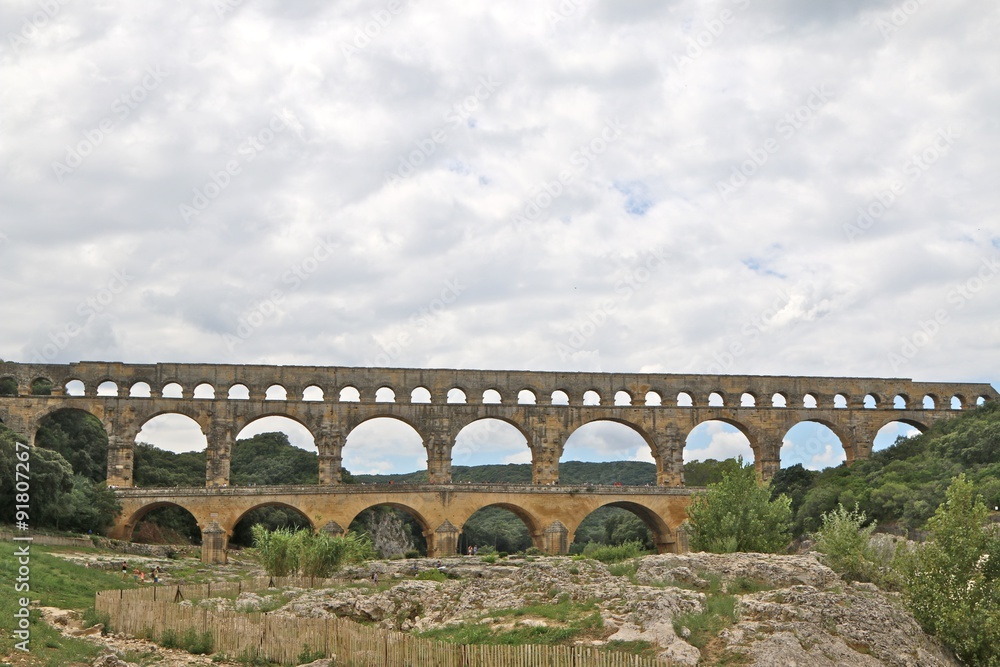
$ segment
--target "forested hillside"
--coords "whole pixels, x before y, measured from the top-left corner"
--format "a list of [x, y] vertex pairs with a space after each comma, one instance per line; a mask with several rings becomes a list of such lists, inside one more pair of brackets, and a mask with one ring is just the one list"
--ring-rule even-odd
[[781, 470], [773, 482], [772, 489], [775, 494], [783, 492], [791, 495], [796, 515], [796, 533], [818, 529], [821, 514], [841, 504], [851, 508], [857, 503], [861, 510], [884, 527], [895, 526], [904, 529], [921, 528], [944, 499], [946, 490], [955, 476], [964, 472], [991, 509], [1000, 506], [1000, 403], [978, 407], [954, 418], [937, 423], [925, 433], [909, 439], [901, 438], [891, 447], [874, 453], [869, 460], [856, 462], [851, 468], [844, 465], [818, 472], [808, 471], [796, 466]]

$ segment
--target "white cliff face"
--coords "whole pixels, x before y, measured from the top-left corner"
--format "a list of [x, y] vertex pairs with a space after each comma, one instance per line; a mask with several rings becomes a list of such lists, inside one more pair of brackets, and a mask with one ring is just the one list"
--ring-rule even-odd
[[[559, 625], [551, 619], [504, 615], [498, 612], [560, 600], [594, 604], [604, 626], [586, 644], [641, 640], [659, 647], [659, 655], [682, 665], [713, 664], [726, 654], [741, 654], [741, 664], [764, 667], [872, 667], [878, 665], [925, 667], [955, 666], [960, 664], [923, 632], [898, 600], [868, 584], [848, 584], [810, 555], [716, 554], [692, 553], [643, 557], [626, 568], [611, 568], [597, 561], [552, 557], [487, 565], [476, 559], [445, 559], [446, 570], [456, 577], [443, 582], [403, 579], [381, 591], [362, 583], [377, 568], [384, 587], [399, 577], [434, 568], [432, 561], [395, 561], [374, 564], [349, 572], [360, 580], [357, 586], [323, 590], [284, 591], [287, 603], [274, 613], [302, 616], [341, 616], [403, 631], [417, 631], [465, 623], [485, 624], [504, 628], [514, 625]], [[708, 596], [728, 588], [735, 596], [736, 621], [699, 650], [685, 639], [690, 635], [681, 615], [703, 612]], [[244, 611], [269, 602], [249, 593], [237, 600], [205, 601], [213, 605], [234, 605]]]

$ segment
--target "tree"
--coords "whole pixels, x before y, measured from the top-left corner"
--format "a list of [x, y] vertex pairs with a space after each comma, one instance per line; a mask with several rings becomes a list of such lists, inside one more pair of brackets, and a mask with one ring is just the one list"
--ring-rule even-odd
[[695, 495], [687, 511], [689, 519], [687, 523], [692, 550], [718, 553], [743, 552], [774, 553], [784, 549], [790, 541], [789, 529], [791, 521], [790, 499], [783, 494], [772, 501], [769, 485], [761, 483], [752, 463], [745, 465], [740, 457], [736, 470], [723, 473], [722, 481], [708, 486], [706, 492]]
[[72, 467], [74, 473], [84, 476], [96, 482], [103, 482], [106, 478], [108, 447], [108, 436], [101, 421], [89, 413], [74, 409], [63, 409], [43, 418], [36, 435], [35, 445], [58, 452]]
[[966, 664], [985, 667], [1000, 667], [1000, 536], [994, 526], [987, 527], [988, 508], [963, 474], [953, 480], [946, 493], [946, 499], [928, 522], [929, 541], [911, 551], [898, 554], [896, 563], [908, 607], [923, 627], [953, 649]]

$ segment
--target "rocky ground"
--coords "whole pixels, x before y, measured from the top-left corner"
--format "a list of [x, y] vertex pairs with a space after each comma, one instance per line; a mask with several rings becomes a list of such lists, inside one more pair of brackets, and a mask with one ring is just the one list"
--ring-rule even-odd
[[[488, 564], [477, 558], [448, 558], [441, 562], [449, 578], [444, 582], [411, 579], [417, 572], [437, 569], [437, 562], [426, 559], [372, 563], [347, 572], [359, 585], [321, 590], [294, 589], [244, 594], [237, 599], [215, 599], [198, 602], [206, 606], [302, 616], [340, 616], [402, 631], [417, 631], [464, 624], [485, 624], [494, 628], [555, 624], [559, 621], [528, 615], [512, 617], [499, 611], [563, 600], [596, 605], [604, 627], [584, 640], [589, 644], [641, 640], [655, 645], [657, 654], [680, 665], [738, 664], [765, 667], [872, 667], [881, 665], [922, 667], [959, 666], [958, 662], [934, 640], [924, 634], [896, 598], [868, 584], [847, 584], [812, 555], [692, 554], [647, 556], [626, 567], [560, 557], [512, 560]], [[731, 594], [735, 599], [736, 620], [699, 649], [686, 622], [704, 610], [710, 597]], [[130, 639], [97, 637], [92, 640], [106, 642], [111, 649], [141, 650]], [[191, 662], [156, 662], [160, 665], [221, 664], [190, 656]], [[380, 586], [370, 585], [372, 572], [379, 573]], [[146, 642], [141, 642], [143, 651], [154, 649]]]

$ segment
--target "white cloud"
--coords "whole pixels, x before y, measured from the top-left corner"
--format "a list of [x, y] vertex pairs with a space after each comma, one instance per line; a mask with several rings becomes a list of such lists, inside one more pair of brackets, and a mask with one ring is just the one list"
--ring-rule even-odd
[[[992, 381], [985, 360], [996, 357], [1000, 283], [993, 272], [967, 299], [953, 297], [1000, 249], [995, 223], [1000, 197], [993, 181], [999, 135], [994, 77], [977, 64], [993, 62], [996, 48], [988, 26], [1000, 19], [1000, 8], [969, 0], [924, 4], [896, 30], [879, 29], [893, 3], [649, 3], [585, 3], [552, 23], [553, 5], [518, 1], [501, 5], [411, 3], [350, 59], [342, 52], [369, 20], [374, 5], [247, 3], [221, 18], [211, 5], [113, 2], [94, 9], [65, 3], [48, 23], [13, 43], [38, 6], [21, 3], [6, 13], [0, 85], [19, 92], [1, 99], [0, 190], [6, 215], [0, 222], [0, 357], [17, 361], [82, 359], [363, 365], [383, 356], [397, 366], [909, 377], [925, 380]], [[631, 292], [619, 283], [651, 248], [671, 258]], [[899, 352], [939, 309], [949, 321], [913, 355]], [[726, 7], [735, 18], [688, 62], [692, 41]], [[133, 277], [98, 313], [85, 307], [121, 270]], [[278, 293], [277, 308], [245, 336], [236, 336], [241, 321]], [[577, 341], [573, 332], [604, 302], [615, 306], [603, 323]], [[465, 286], [457, 298], [423, 319], [450, 279]], [[333, 244], [329, 259], [298, 275], [319, 239]], [[724, 202], [719, 187], [742, 169], [753, 173]], [[522, 226], [511, 223], [531, 202], [548, 204]], [[200, 196], [205, 208], [185, 221], [179, 208]], [[385, 182], [403, 160], [414, 172], [398, 184]], [[609, 121], [622, 125], [620, 137], [600, 138]], [[808, 106], [816, 88], [828, 91], [828, 100]], [[287, 127], [266, 133], [276, 114]], [[73, 161], [71, 174], [52, 166]]]

